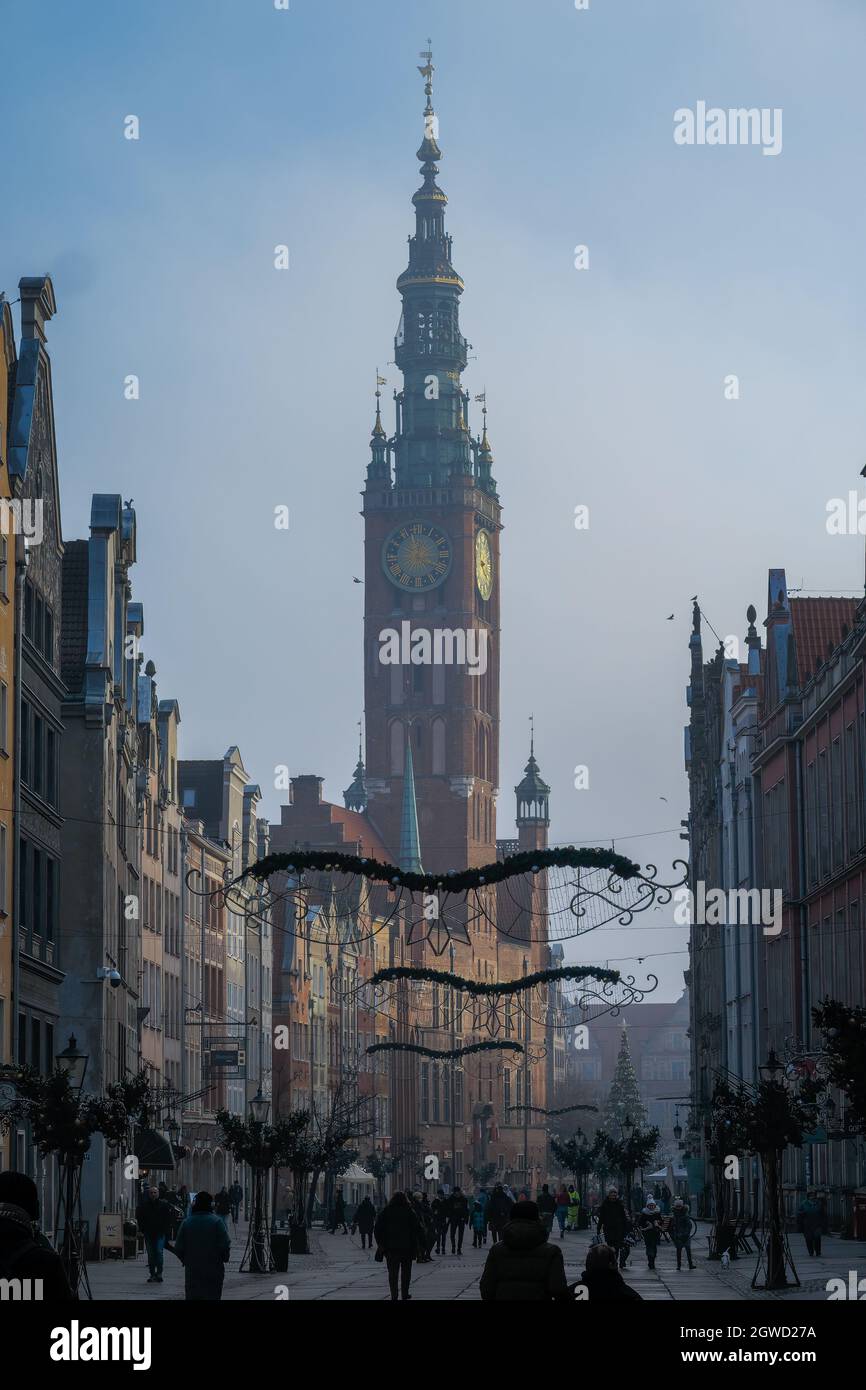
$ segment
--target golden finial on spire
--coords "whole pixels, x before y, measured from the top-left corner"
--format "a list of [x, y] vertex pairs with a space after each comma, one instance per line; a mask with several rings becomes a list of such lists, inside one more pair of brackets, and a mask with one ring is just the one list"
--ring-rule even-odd
[[426, 105], [423, 113], [425, 125], [425, 138], [435, 142], [438, 138], [438, 119], [434, 113], [432, 102], [432, 79], [435, 68], [432, 62], [432, 39], [428, 37], [428, 49], [419, 54], [425, 61], [424, 65], [418, 67], [418, 71], [425, 79], [425, 85]]
[[383, 385], [387, 384], [387, 379], [380, 375], [377, 366], [376, 371], [376, 388], [375, 392], [376, 404], [376, 416], [373, 433], [375, 437], [377, 435], [384, 436], [385, 432], [381, 423], [380, 407], [381, 393], [379, 388]]

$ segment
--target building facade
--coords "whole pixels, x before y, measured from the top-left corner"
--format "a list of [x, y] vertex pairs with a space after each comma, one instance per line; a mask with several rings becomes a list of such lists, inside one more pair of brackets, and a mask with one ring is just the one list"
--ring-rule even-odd
[[[99, 1096], [112, 1083], [139, 1071], [141, 1047], [142, 916], [149, 906], [143, 901], [139, 825], [145, 773], [140, 764], [138, 717], [138, 655], [143, 629], [142, 606], [131, 601], [130, 571], [136, 559], [136, 518], [118, 495], [96, 494], [92, 501], [90, 539], [68, 542], [63, 559], [62, 677], [66, 693], [62, 707], [61, 810], [64, 818], [63, 847], [66, 871], [59, 915], [65, 943], [64, 978], [59, 998], [63, 1026], [88, 1056], [86, 1088]], [[95, 1216], [102, 1211], [119, 1211], [134, 1201], [134, 1189], [124, 1177], [117, 1157], [96, 1134], [81, 1179], [83, 1211], [95, 1234]]]

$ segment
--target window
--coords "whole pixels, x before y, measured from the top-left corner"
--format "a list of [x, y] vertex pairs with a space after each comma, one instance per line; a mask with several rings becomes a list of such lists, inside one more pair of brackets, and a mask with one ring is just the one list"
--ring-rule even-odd
[[430, 1078], [429, 1076], [430, 1064], [426, 1062], [422, 1062], [420, 1070], [420, 1079], [421, 1083], [420, 1092], [420, 1119], [425, 1122], [429, 1120], [429, 1088]]
[[29, 786], [31, 777], [30, 766], [31, 761], [30, 746], [30, 733], [31, 711], [28, 702], [22, 699], [20, 709], [20, 717], [21, 723], [20, 738], [21, 777], [23, 782]]
[[0, 682], [0, 752], [4, 753], [8, 752], [8, 687], [5, 682]]
[[0, 537], [0, 596], [9, 599], [8, 553], [8, 539], [5, 534]]
[[[0, 823], [0, 913], [7, 913], [7, 908], [7, 825]], [[2, 1052], [3, 1046], [2, 1029], [0, 1029], [0, 1052]]]

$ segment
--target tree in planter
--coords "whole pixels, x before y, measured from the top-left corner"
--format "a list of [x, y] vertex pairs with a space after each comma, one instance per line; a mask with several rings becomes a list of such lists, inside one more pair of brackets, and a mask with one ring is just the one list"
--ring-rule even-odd
[[77, 1295], [80, 1285], [91, 1297], [81, 1236], [81, 1176], [85, 1154], [89, 1151], [94, 1133], [101, 1133], [109, 1145], [129, 1145], [135, 1124], [147, 1124], [147, 1111], [151, 1098], [150, 1082], [145, 1072], [112, 1084], [100, 1098], [75, 1089], [68, 1071], [59, 1067], [45, 1077], [29, 1065], [4, 1069], [3, 1079], [15, 1086], [15, 1099], [0, 1114], [0, 1134], [23, 1124], [29, 1126], [32, 1140], [44, 1156], [55, 1156], [61, 1169], [54, 1224], [55, 1239], [62, 1229], [60, 1253], [71, 1289]]
[[[772, 1051], [765, 1069], [771, 1074], [753, 1087], [740, 1086], [735, 1089], [722, 1080], [716, 1083], [712, 1100], [711, 1153], [715, 1168], [729, 1158], [745, 1153], [757, 1154], [761, 1167], [764, 1190], [765, 1224], [752, 1286], [773, 1289], [788, 1286], [787, 1270], [790, 1265], [795, 1284], [799, 1283], [785, 1234], [781, 1173], [783, 1152], [790, 1145], [801, 1148], [804, 1134], [814, 1127], [814, 1108], [808, 1096], [790, 1094], [774, 1074], [781, 1068]], [[761, 1286], [758, 1281], [763, 1266], [766, 1281]]]
[[596, 1158], [595, 1145], [589, 1141], [579, 1128], [575, 1135], [565, 1141], [555, 1137], [551, 1139], [551, 1153], [562, 1169], [570, 1175], [580, 1194], [581, 1203], [585, 1208], [587, 1179], [596, 1167]]
[[661, 1134], [657, 1127], [642, 1129], [635, 1127], [617, 1138], [603, 1132], [600, 1147], [611, 1169], [621, 1174], [626, 1194], [627, 1211], [632, 1212], [632, 1193], [635, 1172], [652, 1165]]
[[385, 1205], [385, 1179], [397, 1171], [402, 1157], [398, 1152], [387, 1156], [379, 1152], [374, 1152], [367, 1155], [363, 1161], [365, 1169], [374, 1177], [377, 1183], [377, 1196], [380, 1209]]
[[846, 1121], [848, 1130], [866, 1136], [866, 1009], [860, 1006], [850, 1007], [828, 997], [812, 1010], [813, 1022], [823, 1031], [825, 1052], [828, 1060], [827, 1080], [845, 1094], [848, 1103]]
[[222, 1130], [225, 1144], [237, 1162], [244, 1163], [253, 1169], [254, 1179], [253, 1209], [246, 1247], [240, 1265], [242, 1271], [247, 1268], [249, 1272], [268, 1272], [272, 1269], [267, 1213], [267, 1182], [265, 1176], [271, 1168], [292, 1167], [299, 1136], [309, 1122], [309, 1112], [305, 1110], [295, 1111], [278, 1119], [273, 1126], [252, 1117], [246, 1119], [222, 1109], [217, 1112], [216, 1119]]

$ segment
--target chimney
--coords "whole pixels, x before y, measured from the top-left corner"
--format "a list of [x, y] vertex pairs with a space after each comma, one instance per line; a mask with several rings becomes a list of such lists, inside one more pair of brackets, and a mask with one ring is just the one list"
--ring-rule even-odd
[[305, 774], [290, 778], [290, 805], [301, 808], [309, 808], [322, 804], [322, 787], [324, 778], [313, 774]]
[[19, 282], [19, 289], [21, 305], [21, 339], [36, 339], [42, 343], [46, 343], [45, 324], [56, 312], [56, 302], [52, 282], [49, 275], [34, 277], [23, 277]]

